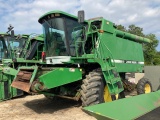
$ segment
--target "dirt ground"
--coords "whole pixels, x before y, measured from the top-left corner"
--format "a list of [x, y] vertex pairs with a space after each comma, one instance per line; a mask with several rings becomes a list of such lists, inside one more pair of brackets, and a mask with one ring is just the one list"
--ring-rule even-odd
[[16, 98], [11, 100], [0, 102], [0, 120], [96, 120], [96, 119], [83, 112], [81, 109], [80, 103], [71, 100], [63, 99], [58, 99], [57, 101], [53, 101], [46, 98], [42, 95], [29, 95], [24, 97]]

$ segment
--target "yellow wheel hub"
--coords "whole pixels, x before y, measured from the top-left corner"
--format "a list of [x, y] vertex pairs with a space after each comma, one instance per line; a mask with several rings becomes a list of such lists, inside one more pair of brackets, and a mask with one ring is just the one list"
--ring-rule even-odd
[[105, 86], [104, 91], [104, 102], [108, 102], [112, 101], [112, 99], [107, 86]]
[[116, 99], [117, 100], [119, 96], [119, 94], [117, 94], [115, 95]]
[[145, 93], [150, 93], [151, 92], [151, 88], [149, 84], [147, 83], [146, 82], [145, 86], [144, 90], [145, 88]]

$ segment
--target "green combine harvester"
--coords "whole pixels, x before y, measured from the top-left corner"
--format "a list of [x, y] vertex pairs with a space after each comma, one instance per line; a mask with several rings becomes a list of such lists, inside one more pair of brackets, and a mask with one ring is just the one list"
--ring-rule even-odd
[[[37, 52], [36, 55], [29, 53], [34, 50], [32, 50], [35, 43], [36, 42], [42, 43], [43, 45], [43, 37], [42, 35], [30, 38], [29, 35], [14, 35], [14, 32], [12, 31], [13, 27], [11, 26], [10, 25], [9, 30], [7, 33], [0, 33], [0, 59], [1, 63], [0, 68], [0, 101], [6, 100], [15, 97], [23, 95], [25, 93], [21, 90], [17, 89], [10, 86], [14, 78], [18, 71], [17, 71], [19, 66], [22, 65], [28, 64], [22, 61], [26, 60], [24, 59], [29, 59], [34, 56], [37, 56]], [[37, 49], [35, 46], [35, 51], [37, 51]], [[8, 33], [11, 31], [11, 34]], [[35, 59], [38, 61], [38, 59], [34, 58]], [[38, 56], [41, 56], [41, 52], [40, 55]], [[42, 45], [41, 47], [43, 47]]]
[[[116, 99], [125, 98], [124, 90], [132, 90], [136, 87], [129, 82], [125, 80], [125, 73], [130, 72], [137, 72], [142, 73], [144, 65], [144, 60], [142, 47], [142, 43], [150, 43], [151, 40], [131, 34], [117, 30], [115, 25], [111, 22], [101, 17], [97, 18], [90, 19], [86, 21], [84, 19], [84, 12], [80, 10], [77, 17], [61, 11], [52, 11], [45, 14], [38, 19], [39, 23], [42, 24], [44, 33], [44, 47], [43, 51], [41, 55], [41, 62], [32, 66], [27, 65], [19, 67], [18, 72], [14, 79], [11, 86], [29, 93], [36, 93], [43, 94], [47, 97], [53, 99], [57, 97], [72, 99], [77, 101], [80, 100], [82, 101], [82, 106], [89, 106], [101, 103], [108, 102], [107, 104], [109, 104]], [[152, 92], [152, 87], [150, 83], [147, 79], [142, 78], [139, 82], [137, 86], [137, 91], [139, 94], [148, 93]], [[109, 110], [112, 108], [103, 108]], [[31, 59], [30, 62], [35, 63]], [[123, 99], [119, 103], [120, 105]]]
[[[6, 69], [5, 71], [5, 66], [10, 66], [10, 63], [11, 62], [6, 62], [6, 65], [5, 65], [3, 60], [5, 59], [9, 59], [10, 61], [15, 58], [19, 56], [18, 48], [23, 48], [23, 47], [25, 43], [28, 38], [28, 35], [22, 35], [21, 38], [17, 35], [14, 35], [13, 32], [15, 31], [11, 30], [14, 28], [11, 26], [10, 26], [7, 33], [0, 33], [0, 101], [9, 99], [15, 97], [23, 95], [24, 92], [18, 89], [11, 87], [10, 85], [14, 77], [13, 75], [16, 75], [17, 71], [14, 68], [14, 66], [11, 66], [14, 69], [11, 69], [12, 72], [10, 76], [8, 78], [3, 72], [8, 70]], [[9, 33], [10, 31], [11, 33], [11, 34]]]

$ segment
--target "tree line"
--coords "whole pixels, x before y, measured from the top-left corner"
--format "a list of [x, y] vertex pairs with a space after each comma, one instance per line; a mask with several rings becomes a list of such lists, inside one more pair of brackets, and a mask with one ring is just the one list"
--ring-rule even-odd
[[151, 41], [152, 39], [152, 42], [147, 44], [143, 44], [143, 49], [144, 55], [145, 65], [160, 65], [160, 51], [157, 51], [156, 48], [157, 47], [159, 42], [155, 34], [152, 33], [148, 34], [144, 34], [143, 29], [144, 28], [141, 28], [132, 24], [133, 25], [129, 25], [128, 28], [125, 28], [125, 27], [121, 25], [117, 25], [117, 29], [125, 32], [129, 32], [129, 33], [137, 35], [142, 37], [149, 38]]

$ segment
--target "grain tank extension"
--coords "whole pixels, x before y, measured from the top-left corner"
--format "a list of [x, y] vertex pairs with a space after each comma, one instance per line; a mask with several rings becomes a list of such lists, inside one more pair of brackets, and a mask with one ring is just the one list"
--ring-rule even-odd
[[43, 94], [47, 97], [51, 96], [54, 97], [61, 97], [76, 100], [82, 99], [82, 105], [85, 106], [111, 101], [116, 99], [116, 95], [119, 94], [119, 97], [124, 98], [124, 89], [123, 84], [124, 76], [126, 72], [142, 72], [144, 65], [144, 60], [142, 47], [142, 43], [148, 43], [152, 42], [148, 39], [124, 32], [117, 30], [113, 23], [103, 18], [95, 18], [88, 20], [84, 21], [83, 12], [79, 12], [79, 19], [77, 17], [61, 11], [52, 11], [45, 14], [37, 20], [42, 24], [44, 33], [45, 40], [45, 48], [42, 53], [43, 57], [42, 61], [39, 65], [31, 66], [19, 67], [18, 73], [12, 82], [12, 86], [14, 87], [30, 93], [32, 92], [36, 93]]

